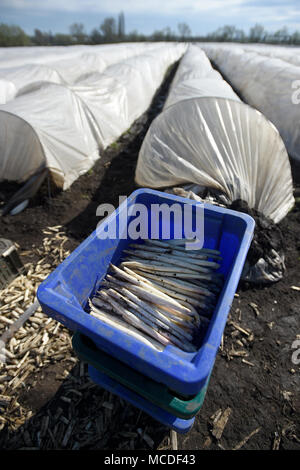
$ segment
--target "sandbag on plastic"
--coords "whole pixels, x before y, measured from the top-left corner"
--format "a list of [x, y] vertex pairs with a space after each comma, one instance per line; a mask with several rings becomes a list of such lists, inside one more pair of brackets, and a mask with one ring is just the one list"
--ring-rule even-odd
[[[206, 61], [197, 81], [193, 76], [193, 65], [196, 61], [190, 60], [190, 74], [186, 62], [182, 80], [176, 80], [171, 90], [163, 112], [152, 123], [141, 147], [136, 170], [136, 181], [138, 185], [156, 188], [167, 188], [177, 186], [177, 194], [186, 191], [187, 185], [194, 184], [194, 191], [188, 189], [188, 196], [230, 207], [233, 202], [242, 200], [250, 210], [255, 210], [274, 225], [284, 217], [293, 206], [294, 202], [290, 163], [284, 144], [276, 128], [261, 113], [240, 101], [231, 88], [223, 79], [214, 74], [218, 96], [213, 96], [213, 86], [207, 84], [206, 78], [211, 72]], [[243, 276], [252, 282], [272, 282], [281, 278], [284, 271], [284, 257], [282, 247], [276, 245], [278, 253], [271, 243], [265, 251], [264, 264], [257, 258], [255, 264], [250, 266], [248, 272]], [[196, 52], [189, 53], [191, 58]]]

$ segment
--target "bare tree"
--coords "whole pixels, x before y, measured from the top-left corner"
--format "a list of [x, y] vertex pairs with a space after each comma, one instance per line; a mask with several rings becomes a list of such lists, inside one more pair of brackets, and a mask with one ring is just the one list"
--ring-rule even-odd
[[220, 27], [214, 32], [209, 34], [208, 37], [211, 39], [221, 41], [242, 41], [245, 39], [245, 35], [243, 31], [244, 30], [238, 29], [232, 25], [226, 25], [222, 27]]
[[249, 34], [249, 38], [250, 42], [261, 42], [265, 40], [266, 32], [264, 26], [261, 25], [257, 23], [256, 25], [251, 28], [250, 29]]
[[182, 40], [183, 40], [190, 36], [191, 34], [191, 30], [189, 26], [185, 23], [179, 23], [177, 27]]
[[109, 42], [109, 41], [113, 41], [116, 37], [117, 33], [116, 21], [113, 17], [109, 17], [105, 19], [104, 20], [102, 24], [101, 23], [100, 29], [102, 33], [105, 40]]
[[85, 26], [81, 23], [73, 23], [69, 28], [70, 33], [72, 37], [73, 38], [74, 38], [77, 43], [84, 43], [85, 41], [86, 35], [84, 27]]
[[285, 26], [275, 32], [274, 34], [274, 38], [280, 43], [288, 42], [289, 36], [288, 28]]

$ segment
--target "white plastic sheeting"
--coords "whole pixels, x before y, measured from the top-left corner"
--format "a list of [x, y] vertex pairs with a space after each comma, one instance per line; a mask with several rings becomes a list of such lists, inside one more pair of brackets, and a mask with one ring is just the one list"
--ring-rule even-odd
[[213, 46], [204, 46], [209, 56], [213, 60], [224, 75], [231, 83], [234, 88], [242, 95], [246, 102], [262, 112], [278, 129], [284, 141], [289, 154], [297, 160], [300, 160], [300, 108], [299, 104], [300, 92], [300, 67], [293, 65], [286, 61], [276, 58], [269, 57], [257, 52], [248, 51], [242, 48], [217, 45]]
[[[39, 81], [57, 83], [71, 85], [88, 74], [95, 72], [101, 73], [110, 65], [134, 56], [150, 49], [151, 51], [162, 46], [160, 43], [156, 44], [151, 43], [149, 44], [142, 43], [126, 44], [118, 45], [94, 46], [83, 46], [48, 48], [24, 48], [23, 57], [19, 57], [20, 51], [15, 58], [17, 48], [6, 48], [6, 56], [0, 49], [0, 84], [0, 96], [1, 98], [0, 105], [12, 99], [18, 94], [22, 93], [24, 87], [27, 87]], [[9, 89], [2, 80], [4, 80], [12, 84]], [[10, 61], [4, 57], [12, 57]], [[21, 66], [19, 60], [23, 60]], [[4, 67], [4, 64], [11, 66]], [[52, 48], [56, 50], [51, 52]]]
[[[22, 95], [0, 107], [0, 117], [1, 123], [0, 128], [9, 121], [9, 133], [1, 136], [0, 144], [1, 166], [1, 179], [23, 182], [43, 165], [47, 166], [51, 172], [57, 186], [66, 188], [81, 174], [88, 170], [99, 157], [97, 143], [90, 126], [90, 118], [88, 110], [79, 97], [66, 87], [57, 84], [47, 83], [37, 84], [36, 89], [32, 87], [30, 92]], [[36, 142], [38, 137], [39, 146]]]
[[181, 61], [178, 69], [171, 86], [168, 97], [164, 106], [164, 109], [174, 104], [183, 100], [204, 96], [205, 97], [210, 96], [226, 98], [240, 101], [238, 97], [234, 92], [231, 87], [222, 77], [220, 73], [213, 69], [209, 60], [205, 53], [199, 47], [190, 45], [187, 51]]
[[132, 125], [132, 124], [150, 105], [154, 94], [161, 83], [169, 65], [180, 57], [184, 51], [184, 46], [178, 45], [171, 48], [164, 46], [108, 67], [102, 74], [96, 73], [91, 74], [71, 88], [85, 103], [93, 115], [96, 128], [95, 133], [98, 137], [99, 148], [105, 148], [113, 142]]
[[[50, 82], [63, 84], [64, 81], [57, 71], [45, 65], [37, 64], [27, 64], [27, 65], [5, 69], [0, 69], [0, 90], [2, 90], [2, 97], [0, 104], [4, 104], [14, 98], [18, 92], [22, 92], [22, 89], [33, 83], [40, 81]], [[12, 85], [12, 91], [2, 89], [1, 79], [9, 81]]]
[[60, 59], [60, 60], [48, 63], [48, 65], [57, 71], [62, 76], [66, 83], [73, 84], [77, 81], [80, 81], [85, 75], [94, 72], [102, 73], [107, 67], [111, 65], [127, 59], [133, 56], [139, 55], [148, 49], [153, 50], [159, 48], [159, 45], [151, 44], [136, 43], [134, 44], [125, 44], [106, 46], [94, 46], [93, 50], [91, 45], [88, 50], [87, 50], [79, 55], [65, 60]]
[[2, 79], [0, 76], [0, 104], [4, 104], [15, 96], [16, 92], [17, 91], [15, 86], [14, 83], [11, 82], [5, 79]]
[[[205, 69], [209, 75], [209, 65], [200, 48], [198, 60], [195, 59], [196, 50], [190, 48], [180, 65], [163, 112], [154, 120], [148, 131], [140, 151], [136, 172], [136, 182], [141, 186], [160, 188], [193, 183], [221, 191], [232, 201], [239, 199], [246, 201], [250, 208], [254, 208], [271, 218], [275, 223], [281, 220], [294, 204], [291, 170], [286, 149], [276, 128], [259, 112], [239, 101], [232, 91], [228, 90], [229, 85], [224, 85], [220, 77], [215, 80], [216, 96], [210, 83], [206, 81]], [[203, 66], [204, 79], [200, 72], [198, 81], [195, 77], [198, 70]], [[221, 89], [224, 94], [221, 98]]]
[[[99, 149], [106, 147], [130, 127], [134, 120], [146, 110], [168, 67], [184, 53], [185, 45], [167, 44], [169, 45], [155, 45], [153, 54], [150, 47], [147, 47], [148, 55], [126, 60], [105, 69], [105, 74], [91, 74], [73, 87], [56, 83], [42, 82], [31, 83], [13, 100], [0, 107], [1, 132], [0, 137], [0, 180], [24, 181], [43, 165], [49, 168], [57, 185], [65, 189], [69, 187], [75, 179], [89, 169], [99, 157]], [[151, 65], [144, 74], [145, 64], [150, 61]], [[158, 72], [157, 62], [161, 68]]]
[[50, 61], [57, 61], [60, 57], [71, 58], [83, 51], [85, 46], [38, 46], [36, 47], [8, 47], [0, 48], [0, 67], [6, 68], [22, 66], [29, 63], [41, 64], [45, 64]]
[[250, 44], [246, 44], [241, 47], [248, 52], [254, 52], [271, 58], [275, 58], [280, 59], [289, 63], [296, 66], [300, 66], [300, 47], [289, 47], [270, 45], [256, 44], [254, 45]]
[[199, 43], [200, 47], [205, 50], [210, 51], [220, 51], [225, 49], [232, 50], [236, 48], [240, 48], [247, 52], [255, 52], [262, 55], [267, 57], [280, 59], [289, 63], [293, 65], [300, 66], [300, 48], [293, 46], [273, 45], [261, 43], [229, 43], [223, 42], [221, 43]]
[[86, 53], [97, 54], [105, 54], [112, 57], [114, 61], [121, 60], [128, 57], [126, 54], [130, 54], [130, 50], [137, 55], [147, 48], [151, 48], [160, 43], [123, 43], [121, 44], [93, 45], [59, 46], [18, 47], [0, 48], [0, 67], [4, 68], [22, 66], [26, 64], [42, 64], [49, 65], [49, 63], [55, 63], [61, 60], [66, 60], [77, 59]]

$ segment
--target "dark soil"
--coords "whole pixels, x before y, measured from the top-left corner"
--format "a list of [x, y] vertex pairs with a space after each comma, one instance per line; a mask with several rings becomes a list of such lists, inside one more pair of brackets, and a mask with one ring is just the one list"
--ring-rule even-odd
[[[292, 345], [300, 331], [300, 291], [292, 290], [290, 286], [300, 286], [300, 240], [300, 208], [298, 191], [296, 206], [280, 225], [285, 239], [287, 273], [279, 283], [264, 287], [240, 286], [232, 307], [225, 331], [223, 347], [219, 351], [203, 406], [198, 414], [192, 430], [186, 435], [178, 436], [178, 448], [187, 450], [204, 449], [232, 449], [254, 431], [259, 430], [243, 445], [242, 449], [272, 449], [277, 441], [280, 449], [300, 449], [300, 429], [299, 366], [292, 362]], [[77, 180], [67, 192], [49, 193], [47, 181], [31, 204], [24, 212], [15, 216], [7, 216], [0, 219], [0, 236], [16, 241], [23, 251], [40, 244], [43, 237], [42, 230], [48, 226], [62, 224], [70, 237], [71, 249], [83, 241], [95, 228], [97, 223], [96, 208], [102, 202], [118, 205], [118, 195], [129, 195], [135, 189], [134, 174], [140, 146], [152, 119], [161, 111], [175, 67], [157, 94], [149, 111], [134, 124], [128, 133], [122, 136], [118, 142], [105, 151], [92, 170]], [[163, 448], [168, 430], [144, 414], [125, 403], [112, 412], [111, 433], [100, 442], [91, 443], [88, 448], [99, 448], [116, 449], [122, 439], [117, 433], [131, 423], [137, 423], [143, 429], [147, 426], [147, 432], [155, 442], [155, 447]], [[59, 396], [63, 394], [63, 382], [55, 379], [61, 372], [61, 364], [55, 364], [44, 370], [35, 387], [28, 392], [24, 391], [18, 400], [36, 413], [47, 406], [55, 408]], [[220, 409], [224, 410], [231, 407], [231, 413], [221, 438], [217, 440], [212, 434], [212, 415]], [[78, 412], [82, 414], [94, 403], [103, 402], [108, 394], [95, 385], [89, 395], [91, 402], [79, 402]], [[9, 435], [5, 440], [7, 447], [14, 448], [14, 435]], [[248, 336], [235, 328], [231, 321], [248, 331]], [[233, 356], [233, 351], [246, 350], [246, 356]], [[142, 440], [139, 448], [150, 449]], [[34, 417], [26, 428], [35, 426]], [[250, 303], [256, 303], [258, 310], [254, 310]]]

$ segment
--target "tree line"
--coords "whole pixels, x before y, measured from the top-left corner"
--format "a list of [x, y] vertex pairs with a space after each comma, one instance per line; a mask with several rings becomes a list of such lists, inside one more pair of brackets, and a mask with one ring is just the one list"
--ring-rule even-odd
[[279, 44], [300, 44], [300, 32], [289, 33], [286, 26], [273, 33], [268, 32], [263, 25], [257, 24], [250, 28], [249, 32], [245, 33], [243, 30], [231, 25], [226, 25], [209, 34], [200, 36], [192, 36], [189, 26], [185, 23], [178, 23], [176, 32], [167, 27], [160, 30], [155, 30], [152, 34], [148, 35], [141, 34], [136, 30], [126, 33], [125, 28], [125, 19], [124, 14], [122, 11], [115, 20], [114, 16], [105, 18], [98, 28], [94, 28], [89, 34], [82, 23], [73, 23], [69, 28], [69, 34], [47, 32], [35, 29], [33, 35], [28, 35], [18, 26], [0, 23], [0, 47], [21, 46], [48, 46], [85, 44], [89, 45], [121, 42], [154, 41], [204, 41], [211, 42], [215, 41], [222, 42], [245, 42]]

